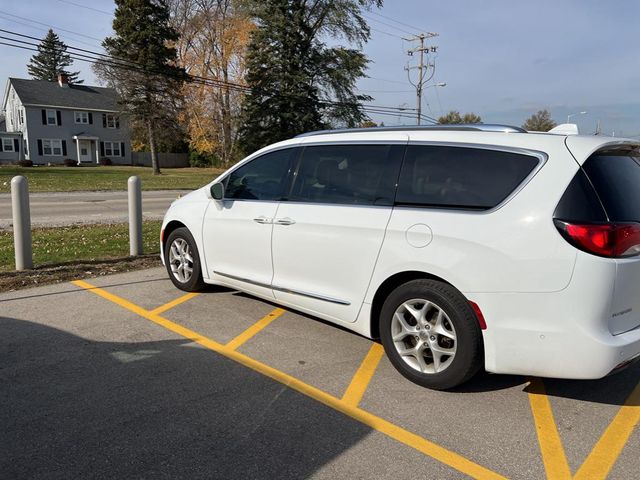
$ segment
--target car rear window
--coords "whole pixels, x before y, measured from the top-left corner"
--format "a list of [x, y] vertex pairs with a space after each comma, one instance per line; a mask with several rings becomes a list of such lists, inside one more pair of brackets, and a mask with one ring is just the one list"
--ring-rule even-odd
[[536, 156], [481, 148], [415, 145], [410, 145], [407, 150], [400, 177], [396, 199], [396, 204], [400, 205], [483, 210], [491, 209], [501, 203], [522, 183], [538, 164], [540, 160]]
[[631, 221], [640, 223], [640, 157], [625, 151], [606, 151], [593, 154], [585, 163], [583, 168], [593, 185], [602, 203], [610, 221], [619, 222]]

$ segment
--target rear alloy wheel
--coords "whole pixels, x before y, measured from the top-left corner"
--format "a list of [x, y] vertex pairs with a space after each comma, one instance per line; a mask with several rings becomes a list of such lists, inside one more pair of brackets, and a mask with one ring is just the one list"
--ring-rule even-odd
[[446, 314], [438, 305], [423, 299], [411, 299], [401, 304], [394, 314], [391, 323], [391, 333], [395, 348], [405, 363], [419, 372], [432, 374], [445, 371], [454, 360], [457, 348], [456, 333], [451, 322]]
[[191, 292], [200, 290], [204, 285], [201, 274], [200, 260], [195, 242], [187, 228], [182, 227], [175, 230], [170, 234], [165, 245], [165, 262], [168, 273], [175, 286], [182, 290]]
[[450, 389], [470, 379], [479, 369], [482, 363], [482, 345], [480, 328], [474, 313], [463, 295], [451, 286], [445, 283], [432, 280], [415, 280], [400, 286], [389, 295], [382, 308], [380, 322], [381, 339], [388, 357], [392, 363], [405, 377], [418, 384], [432, 389]]

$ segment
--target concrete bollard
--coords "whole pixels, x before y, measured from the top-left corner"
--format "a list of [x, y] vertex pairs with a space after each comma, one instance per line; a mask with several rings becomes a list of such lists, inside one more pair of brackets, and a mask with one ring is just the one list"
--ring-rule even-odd
[[13, 218], [13, 223], [14, 245], [16, 270], [33, 269], [32, 246], [28, 184], [27, 179], [23, 176], [14, 176], [11, 181], [12, 214]]
[[128, 180], [128, 204], [129, 226], [130, 253], [131, 257], [143, 254], [142, 231], [142, 207], [141, 184], [141, 179], [137, 176], [131, 176]]

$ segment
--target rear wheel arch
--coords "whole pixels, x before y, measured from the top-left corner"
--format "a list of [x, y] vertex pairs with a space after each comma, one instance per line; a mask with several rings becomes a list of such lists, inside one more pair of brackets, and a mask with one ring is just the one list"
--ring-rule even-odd
[[425, 279], [440, 281], [456, 288], [453, 284], [438, 276], [422, 271], [405, 271], [394, 274], [385, 280], [379, 285], [373, 298], [370, 317], [370, 333], [372, 338], [376, 339], [380, 339], [380, 333], [379, 329], [380, 321], [380, 314], [384, 303], [389, 294], [394, 290], [401, 285], [414, 280]]

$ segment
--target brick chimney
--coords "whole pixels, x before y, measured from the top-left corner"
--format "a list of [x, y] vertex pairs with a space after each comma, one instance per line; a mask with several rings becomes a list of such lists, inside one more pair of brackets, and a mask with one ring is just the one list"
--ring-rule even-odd
[[63, 73], [59, 73], [61, 74], [58, 74], [58, 82], [60, 86], [61, 87], [65, 88], [69, 86], [68, 77], [69, 76]]

